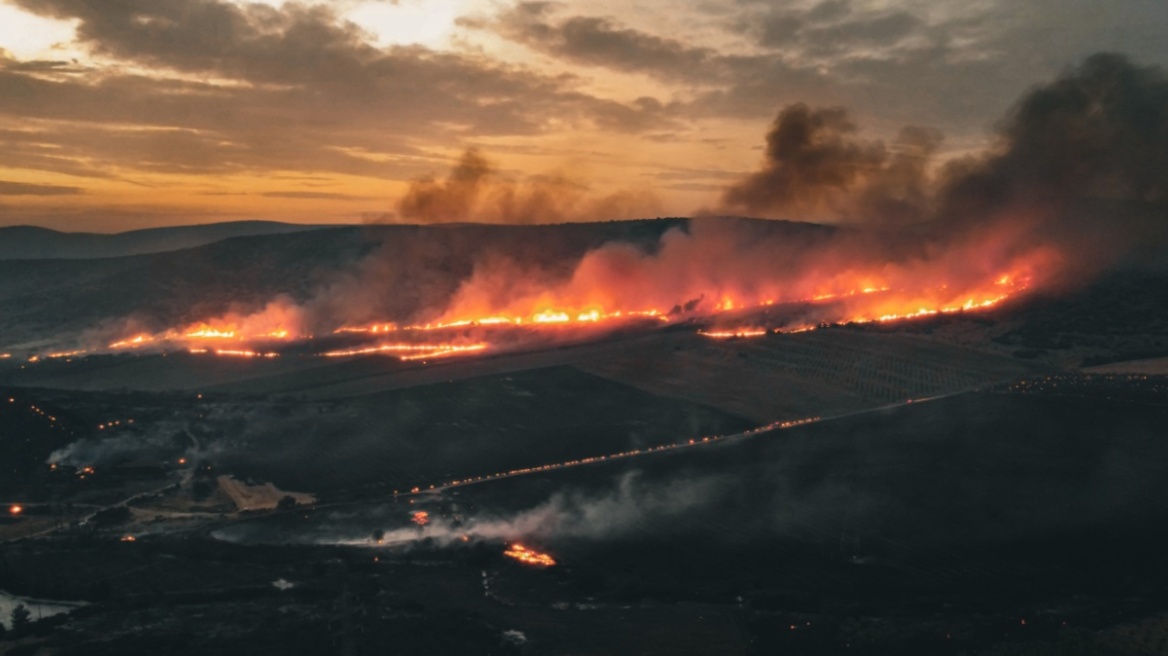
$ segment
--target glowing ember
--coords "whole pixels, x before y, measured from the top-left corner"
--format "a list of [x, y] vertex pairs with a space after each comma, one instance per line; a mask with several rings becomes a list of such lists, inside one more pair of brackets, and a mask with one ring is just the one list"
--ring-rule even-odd
[[509, 316], [499, 315], [451, 317], [446, 320], [430, 323], [401, 326], [391, 323], [377, 323], [364, 326], [345, 326], [332, 331], [336, 334], [354, 333], [359, 334], [376, 334], [392, 332], [430, 332], [472, 327], [511, 326], [548, 327], [582, 324], [595, 324], [600, 322], [624, 319], [651, 318], [663, 321], [668, 321], [661, 311], [654, 309], [644, 310], [607, 312], [597, 306], [578, 310], [562, 309], [544, 309], [524, 315]]
[[134, 542], [138, 539], [135, 536], [131, 535], [125, 535], [120, 538], [121, 543], [122, 542]]
[[424, 511], [417, 511], [412, 514], [411, 521], [415, 524], [421, 527], [430, 523], [429, 513]]
[[20, 515], [24, 510], [23, 506], [17, 504], [13, 504], [15, 505], [10, 506], [9, 511], [11, 515]]
[[132, 338], [116, 342], [109, 345], [109, 348], [113, 349], [134, 348], [147, 344], [155, 342], [155, 340], [151, 335], [138, 335]]
[[543, 567], [550, 567], [556, 565], [556, 562], [550, 555], [536, 551], [518, 543], [513, 543], [504, 551], [504, 555], [519, 561], [524, 564]]
[[328, 357], [348, 357], [381, 353], [397, 354], [400, 360], [407, 361], [443, 357], [485, 350], [489, 346], [483, 343], [459, 345], [455, 344], [412, 344], [394, 343], [362, 348], [326, 352], [321, 355]]
[[248, 350], [224, 349], [216, 349], [192, 348], [187, 351], [192, 354], [201, 355], [208, 354], [226, 357], [261, 358], [274, 358], [279, 357], [279, 353], [275, 352], [260, 352]]
[[531, 319], [536, 323], [566, 323], [571, 320], [570, 316], [565, 312], [559, 312], [551, 310], [547, 310], [537, 314]]
[[764, 329], [746, 329], [735, 331], [709, 331], [699, 330], [697, 334], [714, 339], [746, 338], [764, 336], [769, 333]]
[[[53, 359], [61, 359], [74, 357], [86, 354], [89, 351], [83, 350], [73, 350], [71, 351], [66, 351], [49, 353], [43, 355], [44, 358]], [[40, 359], [36, 356], [34, 356], [29, 359], [30, 362], [34, 362]]]
[[189, 333], [184, 336], [189, 338], [210, 339], [227, 339], [234, 338], [237, 334], [233, 331], [228, 331], [209, 328], [203, 328]]

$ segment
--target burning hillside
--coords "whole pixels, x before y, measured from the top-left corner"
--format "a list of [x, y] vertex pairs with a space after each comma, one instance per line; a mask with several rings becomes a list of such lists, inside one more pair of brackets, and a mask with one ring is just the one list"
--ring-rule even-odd
[[[643, 331], [678, 325], [714, 337], [746, 337], [811, 329], [825, 324], [883, 321], [988, 308], [1055, 279], [1061, 267], [1059, 252], [1045, 245], [1021, 248], [996, 234], [956, 245], [926, 239], [896, 240], [864, 231], [844, 230], [825, 233], [795, 225], [738, 219], [700, 219], [666, 231], [649, 250], [623, 241], [609, 242], [583, 254], [566, 277], [555, 279], [542, 267], [513, 260], [483, 259], [438, 307], [420, 307], [403, 317], [382, 317], [361, 323], [352, 319], [368, 315], [367, 309], [342, 302], [352, 278], [326, 287], [304, 302], [275, 298], [254, 312], [232, 311], [159, 331], [124, 332], [116, 328], [91, 333], [111, 336], [89, 344], [33, 355], [42, 358], [75, 357], [94, 352], [176, 352], [236, 358], [275, 358], [283, 352], [337, 358], [379, 354], [407, 361], [467, 356], [596, 338], [617, 331]], [[378, 282], [359, 278], [374, 288]]]
[[[146, 300], [127, 317], [104, 317], [82, 335], [49, 335], [31, 355], [71, 358], [88, 352], [177, 351], [232, 357], [272, 357], [286, 351], [333, 357], [379, 354], [422, 361], [592, 338], [617, 330], [687, 325], [712, 337], [744, 337], [838, 323], [883, 321], [984, 309], [1026, 292], [1082, 283], [1118, 262], [1139, 263], [1159, 258], [1168, 239], [1160, 209], [1168, 194], [1162, 178], [1128, 161], [1160, 162], [1168, 112], [1153, 100], [1165, 96], [1168, 84], [1157, 70], [1137, 68], [1119, 57], [1102, 55], [1022, 100], [985, 156], [929, 167], [940, 135], [909, 128], [892, 148], [858, 139], [843, 109], [784, 108], [769, 131], [762, 169], [726, 189], [725, 206], [763, 214], [815, 216], [825, 208], [855, 224], [838, 228], [786, 222], [725, 218], [633, 222], [627, 225], [374, 227], [358, 256], [327, 270], [299, 271], [294, 259], [286, 263], [289, 279], [270, 293]], [[426, 192], [448, 205], [441, 195], [460, 193], [458, 185], [438, 185]], [[233, 277], [229, 290], [249, 289]], [[1115, 199], [1109, 206], [1086, 200]]]
[[[711, 337], [747, 337], [811, 329], [824, 324], [881, 321], [984, 309], [1024, 292], [1048, 276], [1056, 258], [1037, 248], [1001, 263], [972, 266], [965, 260], [937, 263], [924, 260], [895, 264], [869, 258], [824, 274], [813, 262], [816, 256], [781, 240], [765, 241], [736, 258], [726, 257], [754, 221], [695, 221], [689, 231], [667, 231], [656, 255], [633, 254], [624, 244], [607, 245], [584, 256], [571, 278], [564, 283], [544, 286], [527, 278], [498, 277], [497, 272], [481, 268], [461, 284], [446, 308], [430, 321], [326, 325], [327, 317], [312, 316], [312, 306], [273, 301], [256, 313], [231, 313], [160, 332], [126, 335], [91, 350], [109, 352], [168, 351], [241, 358], [276, 357], [286, 348], [313, 355], [336, 358], [380, 354], [406, 361], [469, 356], [491, 351], [598, 337], [616, 330], [649, 330], [672, 325], [687, 326]], [[839, 251], [851, 237], [841, 237], [817, 248], [824, 262], [839, 261]], [[783, 250], [792, 257], [766, 261]], [[70, 357], [84, 355], [84, 350], [62, 351]]]

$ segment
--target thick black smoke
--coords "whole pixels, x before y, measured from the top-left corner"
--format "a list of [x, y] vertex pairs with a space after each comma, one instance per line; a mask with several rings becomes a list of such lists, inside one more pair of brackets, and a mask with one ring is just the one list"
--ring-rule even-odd
[[1168, 83], [1161, 68], [1136, 66], [1119, 54], [1097, 54], [1049, 85], [1039, 87], [1026, 94], [1002, 124], [998, 151], [979, 161], [954, 164], [942, 194], [941, 212], [949, 218], [991, 215], [1005, 206], [1043, 204], [1065, 207], [1086, 198], [1158, 204], [1168, 202]]
[[985, 223], [1005, 221], [1029, 225], [1029, 239], [1050, 242], [1069, 254], [1078, 269], [1089, 273], [1118, 262], [1133, 264], [1163, 264], [1168, 250], [1168, 80], [1160, 68], [1136, 66], [1119, 54], [1096, 54], [1049, 85], [1036, 88], [1024, 96], [1001, 125], [997, 149], [982, 158], [948, 163], [939, 197], [937, 218], [967, 231]]
[[789, 106], [781, 111], [767, 136], [766, 158], [762, 169], [727, 189], [722, 200], [727, 208], [752, 213], [776, 214], [795, 219], [845, 220], [868, 219], [883, 222], [911, 222], [923, 219], [928, 197], [928, 162], [942, 140], [940, 133], [925, 128], [906, 127], [890, 148], [879, 141], [865, 141], [854, 136], [857, 129], [842, 108], [811, 108], [801, 103]]
[[782, 110], [768, 135], [763, 168], [725, 190], [723, 200], [726, 208], [787, 217], [884, 224], [892, 222], [929, 223], [937, 233], [959, 240], [976, 231], [1012, 224], [1021, 239], [1053, 244], [1080, 261], [1157, 258], [1168, 246], [1168, 80], [1161, 68], [1137, 66], [1118, 54], [1095, 54], [1051, 83], [1029, 90], [999, 124], [997, 143], [986, 154], [933, 165], [932, 159], [942, 138], [936, 131], [907, 127], [892, 146], [855, 138], [856, 128], [840, 108], [814, 109], [798, 103]]

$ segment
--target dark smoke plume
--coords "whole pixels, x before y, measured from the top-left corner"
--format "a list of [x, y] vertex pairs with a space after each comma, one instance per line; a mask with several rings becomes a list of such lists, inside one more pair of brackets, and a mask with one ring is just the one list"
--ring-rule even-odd
[[398, 203], [396, 221], [425, 224], [456, 222], [519, 224], [556, 223], [602, 218], [607, 220], [637, 218], [658, 213], [660, 203], [651, 193], [643, 191], [620, 191], [598, 198], [588, 195], [588, 185], [563, 174], [533, 176], [518, 182], [506, 180], [476, 148], [467, 149], [444, 181], [429, 176], [415, 180]]
[[1081, 266], [1088, 268], [1122, 260], [1137, 263], [1161, 261], [1168, 243], [1168, 81], [1160, 68], [1136, 66], [1119, 54], [1096, 54], [1049, 85], [1038, 87], [1024, 96], [1002, 124], [996, 149], [985, 157], [948, 163], [939, 197], [937, 217], [968, 230], [984, 222], [1013, 221], [1031, 225], [1031, 239], [1052, 242], [1073, 253]]
[[843, 220], [868, 219], [883, 222], [918, 222], [924, 215], [928, 192], [927, 163], [941, 142], [941, 135], [937, 131], [916, 127], [905, 127], [890, 149], [879, 141], [865, 141], [854, 137], [857, 129], [842, 108], [811, 108], [801, 103], [789, 106], [781, 111], [767, 136], [766, 158], [762, 169], [727, 189], [722, 200], [727, 208], [751, 213], [776, 214], [795, 219]]
[[484, 157], [475, 149], [468, 149], [445, 181], [440, 182], [431, 177], [422, 178], [413, 182], [405, 196], [399, 201], [398, 210], [401, 216], [407, 219], [426, 223], [458, 221], [466, 221], [481, 192], [485, 181], [491, 172], [490, 166]]
[[998, 151], [977, 162], [955, 164], [943, 194], [942, 212], [952, 218], [991, 213], [1005, 205], [1040, 202], [1066, 206], [1084, 197], [1161, 204], [1168, 200], [1168, 82], [1160, 68], [1135, 66], [1120, 54], [1096, 54], [1053, 83], [1030, 91], [1016, 106], [1001, 127]]
[[936, 232], [957, 240], [967, 238], [970, 230], [984, 230], [1008, 221], [1021, 239], [1057, 245], [1080, 259], [1089, 255], [1111, 262], [1130, 257], [1142, 259], [1162, 253], [1168, 242], [1168, 81], [1160, 68], [1136, 66], [1119, 54], [1096, 54], [1051, 83], [1029, 90], [1000, 124], [996, 145], [985, 155], [946, 162], [934, 180], [929, 172], [942, 135], [932, 130], [906, 127], [891, 147], [855, 138], [856, 128], [841, 108], [813, 109], [799, 103], [781, 110], [769, 134], [762, 169], [724, 190], [725, 208], [800, 219], [877, 223], [930, 223]]

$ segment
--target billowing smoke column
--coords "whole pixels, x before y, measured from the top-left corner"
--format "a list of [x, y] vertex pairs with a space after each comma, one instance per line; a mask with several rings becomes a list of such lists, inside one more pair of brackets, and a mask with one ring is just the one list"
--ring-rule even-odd
[[926, 171], [929, 160], [941, 143], [941, 133], [921, 127], [904, 127], [891, 149], [878, 141], [867, 142], [853, 137], [857, 129], [842, 108], [810, 108], [803, 104], [794, 104], [782, 110], [768, 133], [764, 164], [760, 170], [726, 189], [722, 199], [727, 208], [755, 214], [774, 215], [805, 220], [863, 220], [884, 223], [918, 222], [926, 218], [928, 194], [931, 184]]
[[476, 222], [508, 224], [560, 223], [568, 221], [593, 220], [599, 216], [609, 219], [629, 219], [658, 212], [659, 202], [651, 192], [626, 190], [595, 198], [588, 194], [588, 184], [561, 174], [533, 176], [520, 181], [506, 181], [478, 149], [471, 148], [466, 151], [444, 181], [428, 177], [415, 180], [398, 204], [397, 215], [378, 216], [378, 220], [428, 224], [466, 221], [472, 217]]
[[[891, 146], [860, 139], [843, 109], [791, 105], [780, 112], [769, 134], [761, 170], [726, 188], [723, 208], [777, 217], [832, 219], [844, 224], [834, 227], [722, 218], [682, 221], [648, 243], [617, 240], [577, 249], [555, 246], [567, 231], [521, 235], [498, 226], [489, 248], [480, 233], [434, 230], [408, 248], [389, 241], [347, 274], [336, 277], [306, 303], [275, 301], [257, 313], [220, 321], [210, 320], [183, 333], [232, 332], [235, 324], [274, 338], [287, 331], [439, 329], [472, 326], [588, 325], [615, 318], [641, 317], [664, 320], [795, 301], [833, 303], [821, 321], [876, 320], [985, 307], [1028, 289], [1082, 281], [1118, 263], [1163, 261], [1168, 239], [1168, 83], [1160, 70], [1135, 66], [1119, 55], [1100, 54], [1023, 97], [1001, 126], [996, 145], [983, 155], [932, 166], [942, 136], [926, 128], [906, 127]], [[569, 185], [523, 187], [498, 181], [481, 155], [470, 150], [446, 181], [419, 180], [399, 205], [404, 218], [440, 222], [465, 215], [510, 221], [563, 219], [567, 207], [580, 207]]]
[[1050, 85], [1035, 89], [1023, 98], [1002, 128], [999, 147], [983, 158], [949, 163], [939, 197], [938, 217], [959, 226], [961, 235], [985, 221], [1029, 222], [1029, 239], [1054, 244], [1074, 257], [1076, 265], [1090, 269], [1107, 266], [1122, 258], [1145, 263], [1162, 257], [1168, 238], [1168, 85], [1162, 70], [1135, 66], [1118, 54], [1098, 54]]

